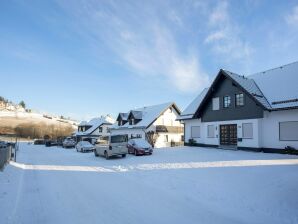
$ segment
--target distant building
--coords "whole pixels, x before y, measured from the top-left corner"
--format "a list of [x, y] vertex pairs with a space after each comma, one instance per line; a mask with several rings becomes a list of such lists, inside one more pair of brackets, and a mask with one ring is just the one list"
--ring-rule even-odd
[[290, 146], [298, 149], [298, 62], [248, 76], [243, 76], [221, 69], [210, 87], [203, 90], [195, 100], [184, 110], [179, 118], [185, 125], [185, 144], [191, 144], [201, 146], [206, 146], [252, 150], [271, 152], [281, 152], [285, 147]]
[[170, 102], [170, 103], [161, 104], [159, 105], [149, 106], [131, 110], [126, 113], [119, 113], [119, 114], [114, 125], [110, 127], [111, 134], [127, 134], [129, 139], [134, 138], [141, 138], [145, 139], [152, 144], [151, 140], [155, 141], [154, 142], [154, 147], [165, 147], [174, 146], [182, 143], [183, 137], [183, 126], [180, 122], [176, 120], [180, 113], [179, 109], [175, 103]]
[[94, 118], [89, 121], [90, 122], [82, 121], [78, 126], [78, 130], [74, 134], [77, 140], [78, 141], [85, 140], [94, 143], [99, 136], [104, 136], [109, 134], [109, 127], [114, 124], [114, 120], [111, 116], [107, 115], [108, 116], [103, 116], [98, 118]]

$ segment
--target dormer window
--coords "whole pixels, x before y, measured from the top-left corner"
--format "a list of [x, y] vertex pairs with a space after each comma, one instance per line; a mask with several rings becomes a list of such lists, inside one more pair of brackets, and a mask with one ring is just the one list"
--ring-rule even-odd
[[133, 119], [130, 119], [130, 125], [134, 125], [135, 123], [135, 119], [131, 118]]

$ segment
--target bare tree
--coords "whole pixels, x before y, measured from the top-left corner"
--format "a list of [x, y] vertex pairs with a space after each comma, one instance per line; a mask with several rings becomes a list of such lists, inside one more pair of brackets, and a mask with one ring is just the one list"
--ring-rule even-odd
[[149, 143], [149, 145], [150, 143], [153, 148], [159, 135], [155, 132], [153, 131], [148, 131], [146, 134], [146, 138]]

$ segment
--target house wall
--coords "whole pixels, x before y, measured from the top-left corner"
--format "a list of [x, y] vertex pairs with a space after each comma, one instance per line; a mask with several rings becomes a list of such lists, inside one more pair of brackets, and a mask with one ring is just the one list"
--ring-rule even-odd
[[180, 122], [176, 120], [179, 115], [175, 109], [172, 109], [172, 111], [169, 109], [167, 109], [162, 115], [158, 117], [158, 118], [153, 124], [154, 126], [159, 125], [173, 126], [177, 126], [181, 127], [183, 126]]
[[133, 128], [135, 129], [124, 128], [126, 129], [112, 129], [111, 131], [111, 135], [126, 134], [127, 134], [129, 139], [131, 138], [131, 135], [141, 135], [144, 140], [145, 138], [145, 133], [143, 129], [139, 129]]
[[[184, 121], [185, 125], [185, 142], [188, 143], [189, 139], [191, 139], [192, 138], [191, 133], [191, 127], [194, 126], [200, 126], [200, 138], [193, 138], [197, 143], [207, 145], [219, 146], [220, 144], [220, 125], [229, 124], [236, 124], [237, 126], [237, 138], [242, 139], [242, 141], [238, 141], [237, 146], [240, 147], [259, 148], [261, 147], [260, 136], [260, 130], [259, 126], [261, 125], [262, 121], [262, 119], [251, 119], [239, 120], [225, 121], [207, 122], [203, 122], [202, 123], [200, 119], [194, 119], [190, 120], [186, 120]], [[243, 139], [242, 132], [242, 124], [244, 123], [252, 123], [253, 127], [253, 138], [249, 139]], [[208, 125], [214, 125], [215, 129], [215, 133], [214, 138], [209, 138], [208, 135]]]
[[[263, 109], [255, 103], [253, 99], [242, 91], [238, 86], [234, 85], [232, 81], [222, 76], [219, 81], [219, 82], [215, 88], [215, 91], [211, 95], [208, 101], [203, 108], [201, 117], [203, 122], [220, 121], [238, 120], [243, 119], [254, 119], [263, 117]], [[244, 93], [244, 106], [235, 106], [235, 95], [239, 93]], [[224, 96], [231, 96], [231, 104], [229, 108], [224, 108], [223, 104], [223, 100]], [[212, 105], [212, 98], [216, 97], [220, 98], [219, 99], [219, 110], [213, 110]]]
[[[213, 145], [217, 146], [220, 144], [220, 140], [219, 125], [224, 124], [237, 124], [237, 137], [242, 138], [241, 142], [238, 141], [238, 147], [261, 149], [265, 150], [268, 149], [283, 149], [287, 146], [291, 146], [298, 149], [298, 141], [281, 141], [279, 138], [279, 122], [292, 121], [298, 121], [298, 109], [293, 110], [288, 110], [269, 112], [264, 112], [264, 118], [256, 119], [237, 120], [229, 121], [203, 122], [199, 119], [185, 120], [185, 142], [188, 143], [189, 139], [192, 138], [191, 134], [191, 126], [200, 126], [201, 136], [200, 138], [193, 138], [198, 143], [208, 145]], [[242, 137], [242, 123], [253, 123], [253, 139], [243, 139]], [[215, 138], [207, 138], [207, 125], [215, 125]]]
[[294, 109], [296, 110], [287, 110], [270, 112], [266, 112], [264, 115], [263, 123], [262, 128], [262, 147], [267, 148], [272, 148], [283, 149], [287, 146], [291, 146], [297, 149], [298, 149], [298, 141], [280, 141], [279, 138], [279, 122], [290, 121], [298, 121], [298, 109]]
[[[175, 109], [173, 108], [172, 110], [169, 108], [152, 124], [150, 128], [153, 130], [155, 130], [155, 126], [158, 125], [172, 126], [179, 127], [183, 127], [183, 124], [179, 121], [176, 120], [179, 115]], [[185, 134], [182, 132], [180, 133], [158, 133], [159, 136], [158, 137], [156, 141], [155, 147], [157, 148], [166, 147], [170, 147], [171, 145], [171, 141], [176, 142], [181, 142], [182, 140], [182, 136]], [[169, 140], [167, 141], [166, 142], [166, 137]]]
[[91, 134], [92, 135], [99, 135], [97, 136], [109, 135], [108, 128], [109, 127], [112, 125], [102, 124], [104, 125], [99, 126], [102, 127], [102, 131], [99, 131], [99, 128], [95, 129]]

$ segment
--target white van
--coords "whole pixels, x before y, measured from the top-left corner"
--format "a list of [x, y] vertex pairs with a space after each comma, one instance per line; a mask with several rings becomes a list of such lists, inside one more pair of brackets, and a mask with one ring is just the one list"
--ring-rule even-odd
[[100, 155], [100, 156], [104, 156], [107, 160], [108, 159], [113, 156], [120, 155], [123, 157], [125, 157], [128, 152], [127, 145], [128, 139], [128, 135], [112, 135], [110, 136], [102, 136], [98, 139], [96, 145], [95, 143], [95, 148], [94, 153], [96, 157]]

